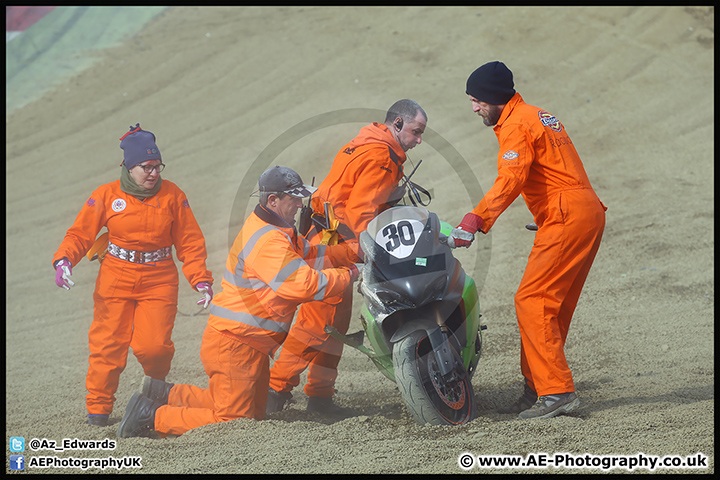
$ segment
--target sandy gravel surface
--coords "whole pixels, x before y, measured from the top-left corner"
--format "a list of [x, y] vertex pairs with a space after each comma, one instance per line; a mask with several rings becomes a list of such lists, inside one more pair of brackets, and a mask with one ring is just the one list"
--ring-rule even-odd
[[[515, 201], [487, 235], [457, 256], [478, 284], [485, 331], [483, 356], [473, 381], [479, 405], [477, 419], [461, 427], [417, 426], [406, 411], [395, 387], [360, 353], [347, 348], [339, 366], [337, 403], [354, 408], [359, 415], [338, 421], [305, 412], [306, 396], [297, 388], [295, 406], [262, 422], [245, 419], [202, 427], [174, 439], [121, 439], [112, 452], [25, 452], [28, 460], [41, 454], [80, 458], [142, 456], [142, 473], [461, 473], [459, 455], [525, 455], [535, 452], [603, 455], [708, 456], [707, 469], [660, 469], [668, 473], [714, 473], [714, 73], [714, 9], [706, 7], [518, 8], [212, 8], [170, 8], [122, 46], [103, 50], [99, 61], [36, 101], [6, 114], [6, 435], [33, 439], [113, 439], [126, 405], [143, 375], [132, 355], [122, 376], [110, 427], [96, 428], [85, 425], [84, 382], [96, 263], [82, 262], [74, 268], [75, 287], [69, 293], [54, 286], [50, 259], [83, 203], [98, 185], [118, 179], [121, 154], [118, 138], [137, 122], [155, 133], [167, 167], [163, 175], [185, 190], [207, 240], [210, 267], [219, 286], [229, 245], [251, 204], [248, 197], [266, 159], [297, 169], [306, 179], [323, 178], [335, 153], [371, 116], [401, 98], [414, 98], [426, 109], [433, 135], [409, 154], [412, 161], [424, 160], [413, 180], [433, 190], [432, 211], [454, 224], [480, 200], [463, 185], [468, 174], [451, 167], [443, 139], [460, 154], [483, 192], [495, 179], [496, 137], [472, 112], [464, 90], [466, 77], [480, 64], [499, 58], [514, 71], [516, 87], [527, 102], [555, 114], [566, 126], [600, 198], [608, 207], [605, 237], [576, 311], [566, 350], [583, 407], [574, 415], [527, 423], [494, 411], [520, 394], [519, 337], [512, 301], [534, 238], [523, 227], [532, 219], [522, 200]], [[198, 352], [207, 316], [178, 316], [173, 337], [177, 352], [167, 381], [208, 386]], [[182, 278], [179, 309], [192, 314], [198, 294]], [[577, 473], [572, 469], [472, 469], [468, 472]], [[31, 470], [38, 473], [72, 472], [54, 468]], [[350, 331], [361, 328], [356, 316]]]

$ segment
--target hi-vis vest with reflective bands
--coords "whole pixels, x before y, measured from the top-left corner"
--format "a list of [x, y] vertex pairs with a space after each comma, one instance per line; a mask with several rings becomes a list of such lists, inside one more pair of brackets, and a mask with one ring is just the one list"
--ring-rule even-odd
[[258, 205], [246, 221], [229, 253], [222, 282], [222, 291], [215, 296], [210, 307], [209, 325], [224, 334], [232, 336], [264, 353], [272, 355], [284, 340], [290, 328], [297, 307], [302, 303], [315, 300], [320, 300], [337, 295], [350, 284], [350, 275], [346, 269], [330, 268], [334, 265], [346, 265], [352, 262], [346, 246], [313, 246], [293, 229], [278, 227], [278, 217]]

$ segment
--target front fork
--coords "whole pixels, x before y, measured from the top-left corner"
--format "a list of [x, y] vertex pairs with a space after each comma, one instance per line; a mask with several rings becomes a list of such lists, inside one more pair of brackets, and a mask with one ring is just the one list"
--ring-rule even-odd
[[443, 379], [447, 382], [455, 380], [458, 370], [454, 368], [456, 361], [452, 346], [450, 344], [447, 326], [442, 326], [432, 329], [428, 331], [428, 338], [432, 347], [433, 352], [437, 361], [439, 371]]

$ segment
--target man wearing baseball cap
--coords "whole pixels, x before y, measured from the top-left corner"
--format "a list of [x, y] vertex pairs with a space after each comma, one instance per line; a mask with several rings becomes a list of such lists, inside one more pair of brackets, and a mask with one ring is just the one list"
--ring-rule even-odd
[[500, 145], [497, 161], [498, 175], [492, 187], [451, 234], [456, 246], [470, 247], [476, 232], [487, 233], [501, 214], [521, 194], [534, 217], [537, 228], [535, 240], [522, 281], [515, 296], [515, 306], [521, 337], [521, 372], [525, 379], [524, 393], [516, 403], [500, 412], [518, 414], [520, 419], [548, 418], [575, 410], [580, 404], [564, 352], [564, 348], [569, 326], [583, 286], [599, 247], [605, 223], [605, 207], [595, 193], [576, 150], [563, 124], [555, 117], [542, 109], [526, 104], [514, 88], [513, 74], [503, 62], [493, 61], [478, 67], [467, 79], [466, 89], [473, 111], [481, 117], [485, 125], [493, 128]]
[[[169, 434], [179, 435], [198, 426], [241, 418], [264, 419], [269, 386], [269, 361], [286, 338], [298, 305], [304, 302], [332, 297], [345, 289], [358, 277], [359, 269], [352, 263], [357, 253], [346, 245], [320, 247], [311, 245], [295, 230], [295, 217], [304, 197], [310, 196], [315, 189], [304, 183], [299, 174], [290, 168], [277, 166], [269, 169], [260, 176], [258, 183], [259, 202], [237, 236], [228, 257], [222, 283], [222, 291], [214, 297], [200, 352], [202, 362], [209, 377], [209, 389], [204, 389], [190, 385], [172, 384], [146, 377], [142, 390], [131, 398], [118, 429], [118, 437], [147, 436], [154, 432], [162, 436]], [[349, 265], [337, 269], [332, 265]]]
[[[407, 151], [420, 144], [427, 125], [427, 114], [418, 103], [410, 99], [402, 99], [393, 103], [387, 111], [384, 123], [374, 122], [361, 128], [357, 135], [337, 152], [327, 176], [320, 184], [311, 204], [315, 217], [324, 218], [324, 207], [326, 202], [332, 205], [334, 215], [339, 223], [335, 236], [328, 238], [317, 223], [306, 235], [311, 244], [356, 242], [360, 234], [377, 214], [395, 204], [404, 195], [404, 187], [397, 187], [404, 174]], [[333, 416], [349, 416], [353, 413], [349, 408], [338, 405], [333, 400], [339, 364], [344, 344], [325, 332], [325, 326], [330, 325], [342, 334], [347, 334], [352, 314], [353, 290], [351, 286], [335, 298], [302, 304], [286, 342], [271, 370], [269, 399], [267, 413], [274, 413], [282, 410], [292, 399], [292, 391], [300, 382], [300, 375], [307, 369], [307, 381], [303, 388], [308, 397], [307, 410]]]

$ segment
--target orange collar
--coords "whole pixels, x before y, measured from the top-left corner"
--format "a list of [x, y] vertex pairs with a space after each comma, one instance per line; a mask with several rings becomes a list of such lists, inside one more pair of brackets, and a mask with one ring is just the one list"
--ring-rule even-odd
[[519, 93], [516, 92], [512, 98], [508, 102], [503, 109], [500, 118], [497, 123], [493, 128], [496, 129], [500, 128], [504, 122], [510, 115], [517, 105], [524, 103], [524, 101]]

